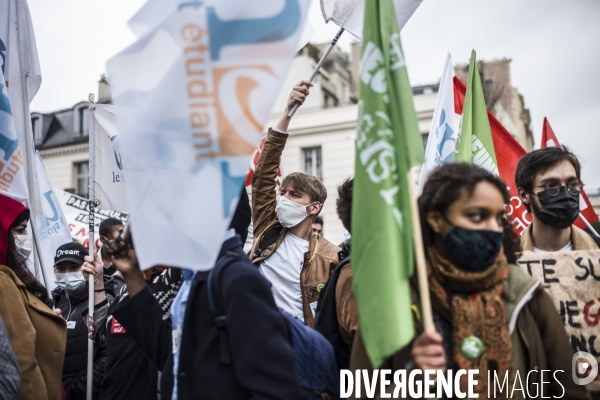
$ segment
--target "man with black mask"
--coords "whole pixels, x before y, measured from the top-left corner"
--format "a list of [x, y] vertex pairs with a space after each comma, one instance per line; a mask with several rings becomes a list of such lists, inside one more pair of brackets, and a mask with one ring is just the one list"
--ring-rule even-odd
[[532, 222], [522, 235], [522, 249], [538, 253], [549, 252], [561, 252], [575, 250], [586, 250], [599, 249], [598, 245], [592, 237], [582, 230], [573, 225], [579, 214], [581, 183], [581, 166], [576, 156], [565, 146], [538, 149], [525, 155], [518, 163], [515, 174], [515, 181], [518, 188], [520, 198], [533, 218]]

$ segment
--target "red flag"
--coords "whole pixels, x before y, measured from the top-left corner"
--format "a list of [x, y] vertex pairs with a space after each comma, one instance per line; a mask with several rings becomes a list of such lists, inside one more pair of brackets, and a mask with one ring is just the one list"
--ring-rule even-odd
[[[580, 212], [589, 223], [592, 224], [600, 220], [599, 219], [592, 206], [584, 190], [582, 190], [580, 196]], [[541, 148], [561, 146], [549, 123], [545, 116], [543, 125]], [[581, 229], [584, 229], [588, 226], [578, 217], [574, 224]]]
[[[517, 189], [514, 179], [515, 172], [518, 162], [527, 152], [520, 144], [503, 126], [488, 109], [488, 115], [497, 162], [498, 171], [501, 178], [508, 186], [510, 197], [510, 203], [507, 207], [507, 214], [516, 232], [521, 236], [523, 232], [532, 221], [525, 206], [519, 198]], [[455, 76], [454, 81], [455, 110], [457, 114], [462, 114], [464, 99], [466, 91], [466, 86], [460, 79]]]

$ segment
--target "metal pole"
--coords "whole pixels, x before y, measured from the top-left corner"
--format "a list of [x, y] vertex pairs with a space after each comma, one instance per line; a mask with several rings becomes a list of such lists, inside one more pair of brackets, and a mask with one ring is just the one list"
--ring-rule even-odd
[[[35, 220], [38, 215], [42, 215], [42, 210], [38, 208], [39, 202], [37, 196], [38, 191], [36, 191], [34, 175], [35, 171], [33, 159], [34, 154], [32, 150], [34, 146], [31, 139], [33, 135], [31, 129], [31, 123], [29, 105], [28, 90], [27, 79], [30, 71], [29, 58], [26, 54], [19, 54], [19, 58], [21, 73], [21, 82], [23, 114], [25, 131], [25, 153], [27, 168], [27, 182], [29, 195], [31, 216], [29, 221], [31, 226], [34, 241], [33, 245], [35, 278], [39, 281], [41, 276], [47, 289], [49, 286], [41, 269], [38, 245], [38, 237], [36, 233]], [[21, 7], [17, 4], [17, 18], [19, 27], [26, 26], [22, 19], [22, 12]], [[24, 35], [19, 33], [18, 37], [20, 49], [29, 49], [28, 43], [24, 43]]]
[[[94, 98], [94, 94], [89, 94], [88, 118], [89, 138], [88, 191], [89, 223], [89, 255], [94, 258], [94, 232], [95, 226], [94, 222], [95, 202], [95, 134], [94, 113], [95, 107]], [[95, 275], [89, 274], [89, 282], [88, 325], [88, 352], [86, 400], [92, 400], [93, 378], [93, 360], [94, 338], [94, 304], [95, 296], [94, 281]]]
[[[340, 29], [326, 50], [316, 66], [312, 74], [308, 80], [312, 82], [315, 78], [325, 60], [328, 56], [344, 31], [344, 28], [340, 28]], [[295, 113], [300, 105], [301, 104], [297, 103], [288, 114], [289, 117], [293, 117]]]
[[600, 236], [589, 222], [583, 215], [581, 212], [579, 215], [579, 217], [584, 223], [594, 236], [599, 237], [600, 237]]

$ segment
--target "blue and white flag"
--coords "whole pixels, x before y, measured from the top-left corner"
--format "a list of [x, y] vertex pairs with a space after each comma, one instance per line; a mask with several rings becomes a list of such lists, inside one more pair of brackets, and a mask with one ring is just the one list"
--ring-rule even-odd
[[425, 161], [421, 169], [419, 180], [418, 193], [421, 193], [422, 188], [431, 171], [440, 165], [451, 162], [454, 156], [455, 148], [458, 134], [461, 115], [455, 113], [454, 97], [453, 78], [452, 59], [450, 54], [448, 54], [446, 60], [442, 76], [440, 83], [432, 122], [429, 133], [425, 154]]
[[36, 154], [36, 163], [39, 187], [40, 193], [42, 197], [41, 201], [43, 214], [37, 217], [35, 227], [37, 231], [37, 244], [41, 258], [41, 262], [46, 285], [49, 290], [53, 290], [55, 286], [54, 279], [54, 272], [53, 268], [56, 251], [59, 246], [72, 241], [69, 225], [63, 211], [58, 198], [49, 180], [41, 158], [38, 151]]
[[310, 0], [220, 0], [159, 2], [152, 0], [133, 19], [137, 26], [138, 41], [108, 61], [107, 68], [111, 81], [119, 131], [117, 147], [123, 159], [127, 200], [131, 216], [133, 236], [141, 268], [146, 269], [158, 264], [201, 270], [212, 268], [242, 189], [249, 159], [261, 139], [264, 126], [301, 40], [307, 19]]
[[105, 210], [127, 211], [128, 209], [125, 191], [125, 175], [123, 171], [123, 160], [120, 154], [115, 147], [118, 136], [115, 114], [115, 106], [103, 104], [96, 104], [94, 112], [95, 138], [95, 198], [99, 203], [98, 207]]
[[0, 68], [0, 190], [6, 192], [12, 197], [23, 202], [28, 201], [28, 191], [26, 178], [24, 168], [23, 156], [20, 149], [11, 108], [5, 83], [5, 78]]

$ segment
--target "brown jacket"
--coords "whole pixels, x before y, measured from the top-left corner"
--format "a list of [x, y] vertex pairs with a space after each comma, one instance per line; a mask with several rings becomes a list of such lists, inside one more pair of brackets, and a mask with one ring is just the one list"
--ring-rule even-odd
[[[574, 225], [571, 225], [571, 241], [574, 251], [579, 250], [594, 250], [599, 248], [594, 241], [586, 232]], [[533, 243], [532, 234], [533, 224], [530, 224], [523, 233], [521, 240], [521, 246], [523, 251], [533, 251]]]
[[[561, 319], [551, 299], [538, 281], [530, 277], [521, 267], [509, 264], [509, 276], [504, 286], [505, 309], [509, 322], [513, 347], [513, 359], [524, 386], [527, 373], [532, 370], [540, 370], [565, 371], [556, 375], [562, 387], [547, 372], [544, 377], [543, 394], [539, 394], [540, 398], [547, 396], [573, 400], [587, 400], [585, 387], [574, 384], [572, 377], [572, 357], [574, 353], [567, 336]], [[350, 362], [350, 370], [368, 369], [371, 377], [373, 368], [367, 355], [359, 330], [355, 339]], [[386, 360], [380, 368], [395, 370], [410, 368], [412, 343]], [[412, 292], [413, 309], [419, 309], [418, 313], [414, 313], [415, 338], [424, 331], [420, 318], [420, 303], [416, 290]], [[539, 391], [541, 374], [530, 374], [529, 385], [536, 384]], [[521, 398], [522, 392], [514, 391], [514, 398]], [[389, 387], [391, 393], [394, 388], [393, 382]], [[535, 386], [531, 386], [531, 393], [535, 393]], [[365, 395], [364, 384], [360, 394]], [[380, 392], [378, 387], [376, 393]], [[512, 382], [508, 385], [512, 387]]]
[[341, 336], [345, 343], [351, 347], [355, 336], [359, 326], [358, 311], [356, 300], [352, 291], [353, 275], [350, 262], [342, 267], [338, 279], [335, 292], [336, 306], [336, 310], [339, 328]]
[[65, 354], [67, 331], [66, 322], [27, 290], [25, 286], [12, 270], [6, 266], [0, 265], [0, 313], [11, 341], [12, 346], [18, 362], [21, 376], [21, 391], [23, 400], [62, 400], [62, 371]]
[[[266, 232], [273, 227], [281, 227], [275, 211], [276, 205], [276, 176], [288, 135], [270, 130], [254, 172], [252, 186], [252, 217], [254, 233], [254, 241], [251, 253], [253, 262], [257, 265], [276, 251], [284, 240], [287, 229], [283, 228], [276, 242], [263, 251], [258, 257], [253, 257]], [[319, 294], [317, 286], [326, 282], [338, 263], [338, 253], [341, 249], [318, 235], [311, 232], [309, 240], [309, 250], [305, 255], [304, 263], [300, 276], [305, 323], [310, 327], [314, 327], [314, 318], [310, 304], [317, 302]]]

